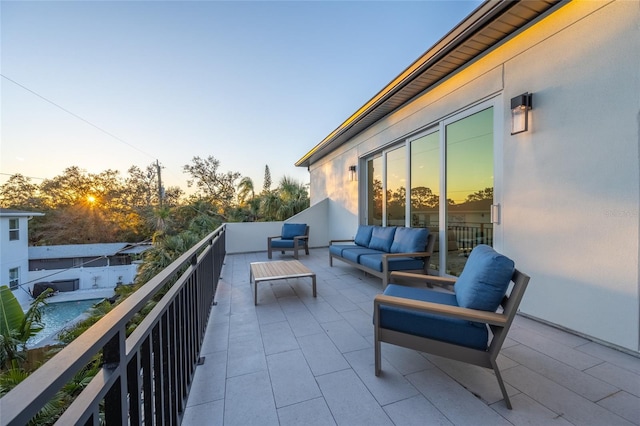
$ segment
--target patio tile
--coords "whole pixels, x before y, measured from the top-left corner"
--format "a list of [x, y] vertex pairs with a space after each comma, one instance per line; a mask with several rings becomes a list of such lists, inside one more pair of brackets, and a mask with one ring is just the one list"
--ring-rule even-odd
[[225, 393], [226, 377], [227, 355], [227, 351], [219, 351], [221, 352], [210, 353], [206, 355], [205, 364], [199, 365], [196, 369], [191, 386], [190, 398], [188, 400], [187, 407], [198, 405], [224, 399]]
[[633, 424], [640, 425], [640, 398], [623, 391], [620, 391], [598, 402], [598, 404], [617, 414], [633, 423]]
[[277, 408], [313, 399], [322, 396], [313, 375], [306, 362], [305, 358], [300, 350], [295, 350], [267, 356], [267, 360], [270, 377]]
[[322, 324], [323, 328], [339, 350], [343, 353], [366, 348], [371, 346], [362, 336], [357, 333], [346, 320], [341, 320]]
[[398, 370], [401, 374], [405, 375], [418, 372], [427, 369], [434, 368], [434, 366], [427, 358], [416, 351], [402, 347], [385, 343], [382, 343], [381, 347], [382, 357], [382, 368], [383, 372], [387, 367], [388, 363]]
[[485, 425], [490, 426], [510, 424], [485, 403], [480, 400], [458, 383], [438, 369], [433, 369], [422, 372], [412, 374], [406, 377], [440, 412], [455, 425], [467, 425], [474, 426]]
[[561, 385], [590, 400], [595, 402], [613, 393], [617, 392], [617, 388], [606, 382], [586, 373], [567, 365], [528, 347], [523, 345], [519, 345], [515, 347], [508, 348], [502, 351], [506, 356], [513, 359], [519, 363], [527, 365], [528, 368], [545, 377]]
[[330, 304], [325, 301], [313, 304], [310, 303], [306, 303], [307, 308], [309, 311], [319, 323], [334, 321], [342, 319], [342, 317]]
[[305, 357], [314, 375], [317, 376], [342, 370], [349, 368], [350, 366], [341, 353], [328, 336], [323, 332], [317, 334], [305, 336], [298, 338], [298, 342]]
[[305, 308], [304, 310], [286, 311], [285, 315], [295, 336], [299, 338], [303, 336], [320, 333], [323, 329], [312, 314]]
[[640, 355], [636, 356], [633, 356], [611, 348], [599, 344], [594, 342], [590, 342], [577, 348], [580, 351], [600, 359], [624, 369], [631, 371], [640, 376]]
[[352, 352], [345, 354], [345, 357], [353, 369], [378, 402], [379, 404], [383, 406], [418, 395], [419, 393], [398, 371], [391, 367], [387, 368], [379, 377], [375, 376], [375, 370], [374, 351], [370, 348]]
[[299, 345], [287, 321], [281, 321], [281, 322], [266, 324], [261, 327], [262, 338], [265, 354], [267, 355], [299, 349]]
[[527, 346], [544, 353], [553, 358], [577, 369], [582, 370], [592, 367], [603, 362], [599, 359], [584, 353], [532, 331], [521, 328], [511, 329], [509, 334], [511, 338]]
[[385, 411], [389, 416], [395, 425], [412, 426], [424, 426], [425, 424], [437, 426], [451, 426], [453, 425], [437, 408], [421, 395], [412, 397], [383, 407]]
[[224, 426], [225, 400], [218, 400], [216, 401], [192, 406], [188, 406], [185, 410], [182, 421], [182, 424], [187, 425], [197, 425], [220, 426]]
[[571, 426], [573, 424], [561, 416], [543, 406], [525, 394], [521, 393], [514, 396], [510, 396], [514, 409], [510, 410], [502, 403], [493, 404], [491, 407], [503, 417], [514, 425], [546, 426], [550, 425], [563, 426]]
[[629, 425], [633, 424], [613, 413], [562, 386], [523, 366], [519, 366], [508, 370], [503, 375], [507, 381], [520, 390], [546, 407], [574, 424], [585, 425]]
[[224, 416], [224, 423], [228, 425], [259, 426], [279, 425], [273, 394], [267, 370], [258, 372], [235, 377], [228, 379], [225, 397]]
[[[598, 378], [637, 397], [640, 397], [640, 375], [608, 363], [604, 363], [585, 371], [585, 373]], [[640, 363], [640, 358], [637, 362]]]
[[353, 426], [357, 426], [392, 425], [393, 424], [387, 415], [357, 376], [352, 370], [344, 370], [317, 377], [317, 380], [323, 395], [338, 425]]
[[301, 425], [310, 426], [330, 426], [336, 424], [326, 403], [324, 398], [317, 398], [312, 400], [306, 401], [278, 409], [278, 414], [280, 422], [280, 426], [297, 426]]

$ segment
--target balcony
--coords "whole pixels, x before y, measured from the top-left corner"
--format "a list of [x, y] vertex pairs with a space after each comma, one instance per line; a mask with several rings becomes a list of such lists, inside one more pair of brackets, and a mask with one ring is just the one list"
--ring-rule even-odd
[[252, 286], [249, 282], [249, 262], [267, 261], [266, 252], [227, 255], [216, 295], [217, 304], [211, 312], [201, 352], [206, 361], [197, 368], [182, 421], [183, 425], [317, 425], [499, 424], [628, 425], [640, 423], [640, 359], [523, 317], [517, 317], [499, 361], [514, 407], [511, 411], [505, 407], [496, 381], [490, 371], [397, 347], [383, 344], [383, 374], [377, 378], [374, 374], [372, 299], [381, 289], [380, 281], [346, 265], [328, 266], [328, 249], [312, 249], [310, 256], [300, 256], [300, 261], [317, 274], [318, 296], [313, 299], [309, 278], [261, 283], [258, 288], [258, 305], [254, 307]]
[[[490, 371], [383, 344], [383, 375], [374, 376], [372, 300], [381, 290], [381, 281], [341, 263], [329, 268], [327, 248], [312, 249], [309, 256], [300, 256], [300, 261], [317, 274], [317, 298], [313, 298], [309, 278], [264, 282], [258, 286], [258, 306], [253, 303], [253, 285], [249, 283], [249, 263], [268, 260], [266, 252], [225, 255], [232, 235], [224, 226], [212, 233], [0, 400], [0, 424], [25, 424], [82, 366], [99, 353], [104, 361], [102, 369], [63, 415], [57, 424], [256, 425], [324, 425], [495, 424], [640, 425], [640, 359], [518, 315], [498, 361], [515, 409], [506, 409], [496, 381]], [[171, 281], [176, 283], [132, 334], [125, 336], [125, 325], [157, 291]]]

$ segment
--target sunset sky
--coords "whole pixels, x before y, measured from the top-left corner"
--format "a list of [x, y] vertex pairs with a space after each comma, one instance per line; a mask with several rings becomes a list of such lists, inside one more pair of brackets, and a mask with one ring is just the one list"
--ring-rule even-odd
[[1, 34], [1, 107], [0, 184], [16, 172], [32, 178], [34, 183], [62, 174], [66, 167], [77, 166], [93, 174], [112, 168], [124, 173], [132, 164], [144, 168], [157, 160], [162, 164], [164, 185], [186, 187], [187, 175], [181, 170], [194, 156], [218, 158], [221, 172], [234, 171], [253, 178], [258, 189], [262, 187], [265, 164], [270, 166], [274, 187], [283, 174], [308, 183], [308, 171], [293, 164], [478, 6], [480, 1], [237, 2], [91, 1], [0, 2]]

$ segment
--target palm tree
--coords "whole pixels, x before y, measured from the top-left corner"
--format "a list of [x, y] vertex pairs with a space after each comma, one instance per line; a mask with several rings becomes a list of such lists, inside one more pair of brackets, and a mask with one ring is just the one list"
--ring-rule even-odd
[[253, 181], [250, 177], [243, 177], [239, 183], [237, 187], [238, 191], [238, 203], [241, 205], [245, 204], [246, 202], [254, 199], [255, 195], [255, 189]]
[[278, 195], [281, 201], [277, 215], [278, 220], [284, 220], [300, 212], [309, 207], [310, 202], [308, 196], [308, 192], [305, 185], [289, 177], [285, 176], [281, 179], [278, 189]]

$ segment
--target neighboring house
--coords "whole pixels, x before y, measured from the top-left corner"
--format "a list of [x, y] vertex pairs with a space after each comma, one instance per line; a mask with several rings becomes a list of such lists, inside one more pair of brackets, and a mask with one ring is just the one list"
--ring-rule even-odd
[[40, 213], [10, 209], [0, 208], [0, 285], [7, 285], [13, 290], [18, 300], [23, 301], [29, 300], [29, 296], [26, 290], [21, 290], [21, 285], [29, 280], [28, 273], [29, 269], [28, 246], [28, 221], [35, 216], [42, 216], [45, 214]]
[[[431, 262], [434, 273], [458, 275], [466, 254], [461, 250], [446, 250], [453, 232], [457, 244], [478, 244], [481, 226], [491, 230], [490, 244], [515, 260], [517, 267], [532, 277], [521, 307], [523, 313], [622, 349], [640, 353], [639, 213], [640, 199], [639, 129], [640, 117], [640, 6], [636, 1], [577, 1], [533, 0], [525, 1], [486, 1], [295, 164], [309, 169], [311, 206], [329, 198], [327, 235], [319, 235], [314, 245], [326, 245], [329, 239], [352, 237], [358, 224], [428, 226], [439, 232], [440, 250]], [[532, 93], [532, 110], [519, 106], [525, 94]], [[518, 132], [525, 121], [528, 130]]]
[[47, 282], [55, 284], [60, 291], [68, 291], [101, 288], [113, 288], [119, 284], [132, 284], [136, 276], [138, 263], [136, 259], [145, 251], [150, 248], [151, 244], [108, 243], [88, 244], [45, 246], [37, 246], [29, 247], [29, 277], [31, 290], [36, 282]]

